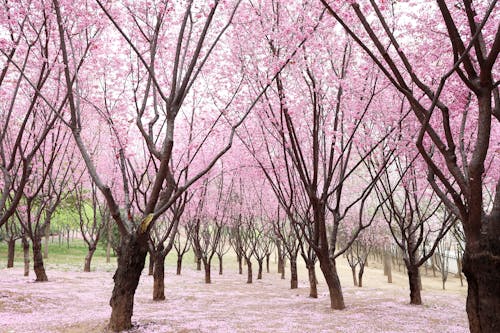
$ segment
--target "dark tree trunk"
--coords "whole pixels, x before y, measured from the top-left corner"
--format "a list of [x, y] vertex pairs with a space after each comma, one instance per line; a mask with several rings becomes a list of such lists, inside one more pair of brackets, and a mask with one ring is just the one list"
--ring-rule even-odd
[[202, 261], [200, 257], [197, 257], [196, 260], [197, 267], [197, 271], [201, 271], [201, 261]]
[[291, 258], [290, 260], [290, 264], [291, 278], [290, 283], [291, 289], [297, 289], [298, 287], [298, 280], [297, 265], [296, 258]]
[[206, 284], [210, 284], [211, 282], [211, 265], [210, 261], [206, 260], [203, 260], [205, 275], [205, 282]]
[[266, 272], [269, 273], [270, 273], [270, 254], [267, 254], [266, 257]]
[[122, 235], [121, 239], [120, 250], [118, 254], [118, 266], [113, 278], [115, 283], [110, 302], [112, 309], [109, 325], [109, 329], [113, 331], [122, 331], [132, 328], [131, 320], [133, 313], [134, 296], [143, 269], [145, 264], [145, 260], [147, 253], [147, 239], [144, 237], [139, 239], [134, 235]]
[[183, 255], [179, 255], [178, 253], [177, 259], [176, 274], [177, 275], [181, 275], [182, 265]]
[[362, 281], [363, 276], [364, 272], [364, 269], [366, 265], [362, 264], [360, 264], [360, 268], [358, 274], [358, 287], [362, 287], [363, 286]]
[[419, 274], [418, 266], [412, 265], [408, 263], [407, 263], [406, 267], [407, 269], [409, 282], [410, 292], [410, 304], [417, 305], [421, 305], [422, 303], [421, 295], [420, 291]]
[[153, 276], [154, 274], [154, 264], [155, 260], [152, 253], [150, 251], [149, 253], [149, 259], [148, 274], [149, 276]]
[[165, 300], [164, 283], [164, 277], [165, 271], [164, 267], [165, 257], [162, 252], [163, 251], [159, 251], [153, 255], [154, 261], [153, 281], [154, 279], [153, 290], [153, 300], [158, 301]]
[[483, 249], [474, 253], [466, 248], [463, 258], [463, 271], [467, 280], [468, 290], [466, 306], [469, 322], [470, 331], [473, 333], [493, 333], [500, 332], [500, 245], [498, 240], [491, 240], [487, 246], [483, 245]]
[[353, 282], [354, 286], [358, 286], [358, 283], [356, 273], [356, 266], [351, 266], [352, 275], [353, 279]]
[[257, 278], [258, 280], [262, 279], [263, 263], [263, 259], [259, 259], [257, 260], [258, 262], [258, 273]]
[[7, 268], [12, 268], [14, 264], [15, 250], [15, 246], [16, 240], [14, 239], [9, 239], [8, 242], [8, 253]]
[[237, 254], [238, 267], [239, 273], [240, 274], [244, 273], [243, 272], [242, 262], [243, 262], [241, 254]]
[[328, 253], [322, 254], [317, 256], [320, 262], [320, 267], [322, 271], [329, 289], [330, 300], [332, 309], [343, 310], [345, 307], [340, 281], [337, 272], [335, 262], [329, 258]]
[[48, 281], [44, 266], [41, 242], [41, 237], [37, 236], [35, 236], [33, 240], [33, 254], [34, 266], [34, 270], [36, 277], [36, 281], [39, 282], [43, 282]]
[[218, 255], [219, 267], [219, 275], [223, 275], [223, 257], [222, 255]]
[[277, 250], [278, 248], [278, 274], [279, 274], [283, 273], [284, 269], [283, 254], [279, 245], [278, 244]]
[[252, 264], [250, 259], [246, 259], [247, 269], [247, 283], [250, 284], [252, 283], [252, 277], [253, 279], [252, 272]]
[[93, 247], [89, 247], [88, 252], [85, 258], [84, 271], [85, 272], [90, 272], [91, 262], [93, 256], [96, 249], [96, 248], [94, 245]]
[[317, 298], [318, 297], [317, 286], [317, 281], [315, 271], [315, 266], [313, 263], [312, 265], [308, 265], [307, 269], [308, 269], [309, 282], [310, 286], [310, 293], [309, 297], [313, 298]]
[[29, 249], [30, 245], [28, 240], [24, 235], [22, 238], [23, 253], [24, 259], [24, 276], [28, 276], [29, 275], [30, 261], [30, 253]]

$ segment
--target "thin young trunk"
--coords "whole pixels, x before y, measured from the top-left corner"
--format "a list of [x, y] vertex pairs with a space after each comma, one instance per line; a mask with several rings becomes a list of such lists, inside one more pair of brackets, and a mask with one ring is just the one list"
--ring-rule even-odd
[[91, 262], [93, 256], [96, 249], [95, 245], [90, 247], [89, 246], [88, 252], [85, 258], [84, 271], [85, 272], [90, 272]]
[[387, 252], [385, 252], [384, 255], [384, 275], [387, 275], [387, 279], [388, 283], [392, 283], [392, 272], [391, 261], [389, 256]]
[[28, 240], [27, 237], [23, 236], [22, 239], [23, 252], [24, 260], [24, 276], [28, 276], [29, 275], [30, 261], [30, 251], [29, 249], [30, 245]]
[[242, 261], [242, 256], [241, 254], [237, 254], [238, 268], [239, 273], [240, 275], [243, 274], [243, 269], [242, 265], [243, 259]]
[[67, 247], [69, 250], [70, 244], [70, 231], [68, 228], [67, 233]]
[[290, 264], [291, 278], [290, 283], [291, 289], [297, 289], [298, 287], [298, 280], [297, 265], [296, 258], [294, 257], [290, 259]]
[[183, 255], [178, 254], [177, 258], [176, 275], [181, 275], [182, 265]]
[[269, 273], [270, 273], [270, 254], [267, 254], [266, 257], [266, 272]]
[[218, 254], [219, 270], [219, 275], [223, 275], [223, 256]]
[[258, 273], [257, 278], [258, 280], [262, 279], [263, 263], [263, 259], [257, 259], [258, 263]]
[[278, 264], [277, 262], [278, 268], [278, 274], [282, 274], [284, 270], [283, 254], [281, 248], [278, 243], [277, 251], [278, 249]]
[[134, 295], [143, 269], [145, 264], [145, 260], [147, 253], [147, 242], [146, 238], [138, 240], [135, 235], [123, 235], [121, 238], [120, 250], [118, 254], [118, 266], [113, 278], [114, 280], [114, 287], [110, 303], [112, 310], [109, 325], [109, 329], [113, 331], [121, 331], [129, 329], [132, 327], [131, 319], [133, 314]]
[[417, 266], [409, 264], [406, 265], [408, 275], [410, 291], [410, 304], [417, 305], [421, 305], [422, 303], [420, 288], [419, 277], [419, 271]]
[[364, 272], [364, 267], [365, 269], [366, 264], [360, 264], [360, 268], [358, 274], [358, 287], [362, 287], [362, 280]]
[[14, 264], [15, 250], [15, 246], [16, 240], [11, 238], [11, 239], [8, 240], [8, 253], [7, 268], [12, 268]]
[[48, 244], [49, 246], [50, 228], [50, 223], [47, 223], [44, 232], [45, 230], [45, 235], [43, 251], [43, 257], [44, 259], [48, 259], [49, 248]]
[[353, 279], [353, 282], [354, 286], [358, 286], [358, 283], [356, 273], [356, 266], [352, 265], [354, 266], [351, 266], [351, 270]]
[[164, 267], [165, 257], [160, 250], [159, 252], [153, 255], [154, 260], [154, 264], [153, 281], [154, 279], [153, 288], [153, 300], [158, 301], [165, 300], [165, 295], [164, 288], [165, 290], [164, 281], [164, 277], [165, 271]]
[[43, 282], [48, 281], [44, 266], [41, 242], [41, 237], [37, 236], [36, 234], [33, 240], [33, 254], [34, 266], [34, 270], [36, 277], [36, 281], [39, 282]]
[[250, 284], [252, 283], [252, 264], [250, 259], [245, 258], [245, 261], [247, 265], [247, 283]]
[[209, 260], [203, 260], [204, 269], [205, 273], [205, 283], [207, 284], [211, 284], [211, 264]]
[[315, 271], [315, 265], [313, 264], [311, 264], [307, 266], [309, 279], [310, 288], [310, 292], [309, 297], [313, 298], [317, 298], [318, 297], [317, 286], [317, 281]]
[[148, 274], [149, 276], [153, 276], [154, 274], [154, 266], [155, 260], [152, 253], [150, 251], [149, 253], [149, 259]]

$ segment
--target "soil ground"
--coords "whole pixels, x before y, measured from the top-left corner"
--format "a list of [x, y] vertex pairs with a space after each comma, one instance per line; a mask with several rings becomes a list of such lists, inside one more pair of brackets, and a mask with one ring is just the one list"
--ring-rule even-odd
[[[423, 306], [409, 306], [409, 292], [405, 274], [393, 267], [393, 284], [388, 284], [379, 264], [372, 261], [366, 270], [363, 288], [354, 287], [350, 270], [343, 258], [337, 262], [347, 308], [342, 311], [330, 310], [326, 286], [318, 269], [318, 299], [308, 298], [309, 291], [306, 271], [303, 265], [299, 265], [299, 288], [294, 290], [289, 289], [289, 271], [284, 281], [276, 272], [276, 265], [271, 259], [271, 273], [264, 273], [263, 280], [254, 280], [253, 284], [246, 284], [246, 273], [238, 275], [234, 258], [227, 257], [224, 275], [218, 275], [215, 261], [212, 270], [212, 284], [208, 285], [203, 282], [204, 271], [196, 271], [191, 260], [185, 261], [182, 276], [175, 276], [175, 267], [167, 262], [166, 273], [166, 301], [152, 302], [153, 279], [144, 272], [136, 294], [132, 332], [178, 332], [182, 333], [207, 332], [312, 332], [428, 332], [451, 333], [468, 332], [465, 304], [466, 286], [462, 287], [458, 278], [450, 276], [446, 285], [447, 290], [443, 291], [440, 277], [423, 276]], [[98, 263], [95, 271], [88, 273], [78, 272], [78, 267], [61, 264], [49, 265], [47, 271], [49, 282], [35, 284], [33, 271], [29, 277], [23, 277], [21, 267], [0, 270], [0, 332], [54, 332], [83, 333], [104, 331], [110, 314], [109, 300], [113, 286], [113, 264]]]

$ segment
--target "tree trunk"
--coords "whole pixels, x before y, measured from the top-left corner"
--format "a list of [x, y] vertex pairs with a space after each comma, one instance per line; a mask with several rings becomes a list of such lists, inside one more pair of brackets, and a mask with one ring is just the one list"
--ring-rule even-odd
[[45, 235], [43, 251], [43, 257], [44, 259], [48, 259], [48, 253], [50, 232], [50, 223], [48, 222], [45, 227]]
[[146, 237], [139, 239], [134, 235], [122, 235], [121, 239], [120, 250], [118, 254], [118, 266], [113, 278], [115, 283], [110, 302], [112, 309], [109, 325], [109, 329], [113, 331], [122, 331], [132, 328], [131, 320], [133, 313], [134, 296], [143, 269], [145, 264], [145, 260], [147, 253], [147, 241]]
[[353, 279], [353, 282], [354, 286], [358, 286], [358, 283], [356, 273], [356, 266], [351, 266], [352, 275]]
[[500, 246], [498, 240], [490, 240], [489, 244], [481, 246], [484, 248], [474, 252], [467, 248], [463, 256], [463, 271], [467, 280], [468, 290], [466, 306], [469, 322], [469, 328], [472, 333], [495, 333], [500, 331]]
[[181, 275], [182, 265], [183, 256], [178, 254], [177, 258], [176, 275]]
[[250, 259], [246, 259], [247, 269], [247, 283], [250, 284], [252, 283], [252, 264]]
[[148, 274], [149, 276], [153, 276], [154, 274], [154, 264], [155, 260], [152, 253], [150, 251], [149, 253], [149, 259]]
[[89, 246], [88, 252], [85, 258], [84, 271], [85, 272], [90, 272], [91, 262], [93, 256], [96, 249], [96, 247], [94, 246], [90, 247]]
[[30, 252], [29, 247], [30, 247], [28, 239], [24, 236], [22, 238], [23, 253], [24, 259], [24, 276], [29, 276], [30, 260]]
[[392, 270], [390, 257], [387, 251], [385, 252], [384, 253], [384, 259], [383, 257], [384, 265], [384, 275], [387, 275], [387, 279], [388, 283], [392, 283]]
[[257, 278], [258, 280], [262, 279], [263, 263], [263, 259], [259, 259], [257, 260], [258, 262], [258, 273]]
[[153, 255], [154, 261], [153, 259], [154, 265], [153, 278], [154, 282], [153, 287], [153, 300], [158, 301], [165, 300], [164, 285], [164, 267], [165, 257], [160, 250], [159, 252]]
[[270, 254], [267, 254], [266, 257], [266, 272], [269, 273], [270, 273]]
[[320, 267], [322, 271], [328, 286], [331, 304], [331, 308], [341, 310], [345, 308], [345, 304], [344, 301], [341, 287], [336, 268], [335, 262], [329, 258], [328, 253], [322, 254], [317, 256], [320, 262]]
[[198, 257], [196, 258], [197, 270], [197, 271], [201, 271], [201, 259], [202, 258]]
[[417, 266], [409, 264], [406, 265], [406, 266], [408, 274], [410, 291], [410, 304], [417, 305], [421, 305], [422, 303], [421, 295], [420, 291], [419, 274], [419, 270]]
[[37, 236], [36, 234], [33, 240], [33, 254], [34, 266], [34, 270], [36, 277], [36, 281], [39, 282], [43, 282], [48, 281], [44, 266], [41, 242], [41, 237]]
[[309, 297], [313, 298], [317, 298], [318, 297], [317, 286], [317, 281], [315, 271], [315, 266], [313, 263], [311, 266], [311, 264], [307, 266], [309, 279], [310, 288], [310, 292]]
[[239, 273], [240, 274], [244, 273], [243, 272], [242, 263], [242, 260], [243, 262], [241, 254], [237, 254], [238, 267]]
[[12, 268], [14, 264], [15, 250], [15, 246], [16, 240], [14, 239], [9, 239], [8, 242], [8, 253], [7, 268]]
[[67, 246], [68, 250], [70, 246], [70, 231], [71, 230], [67, 229]]
[[290, 281], [291, 289], [297, 289], [298, 287], [298, 280], [297, 265], [296, 258], [292, 258], [291, 257], [290, 262], [291, 279]]
[[358, 287], [362, 287], [362, 280], [364, 272], [365, 265], [361, 264], [360, 263], [360, 268], [358, 274]]
[[211, 265], [210, 261], [206, 260], [203, 260], [205, 275], [205, 283], [207, 284], [211, 284]]
[[277, 249], [278, 251], [278, 274], [279, 274], [283, 273], [284, 269], [283, 256], [281, 249], [281, 248], [278, 243]]
[[223, 256], [218, 254], [219, 268], [219, 275], [223, 275]]

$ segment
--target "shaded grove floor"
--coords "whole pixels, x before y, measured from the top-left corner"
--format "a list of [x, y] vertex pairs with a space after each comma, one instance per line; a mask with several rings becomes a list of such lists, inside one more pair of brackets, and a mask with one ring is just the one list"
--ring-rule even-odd
[[[409, 306], [408, 289], [395, 285], [388, 285], [381, 274], [371, 274], [366, 277], [368, 287], [356, 288], [343, 280], [347, 309], [343, 311], [333, 311], [329, 309], [329, 302], [324, 283], [320, 282], [318, 299], [308, 299], [308, 284], [306, 280], [300, 281], [298, 290], [289, 290], [289, 280], [283, 280], [275, 273], [264, 274], [264, 278], [251, 285], [246, 284], [246, 277], [229, 270], [222, 276], [214, 274], [212, 285], [203, 284], [203, 273], [189, 268], [184, 269], [182, 276], [175, 276], [174, 268], [166, 268], [166, 300], [162, 302], [152, 302], [152, 277], [143, 275], [136, 296], [133, 321], [136, 325], [132, 332], [359, 332], [468, 332], [464, 293], [429, 290], [423, 292], [424, 306]], [[61, 270], [56, 267], [48, 271], [50, 281], [46, 283], [35, 283], [33, 277], [23, 278], [21, 268], [0, 270], [0, 332], [103, 332], [110, 314], [109, 299], [112, 288], [112, 273], [101, 271], [86, 273]]]

